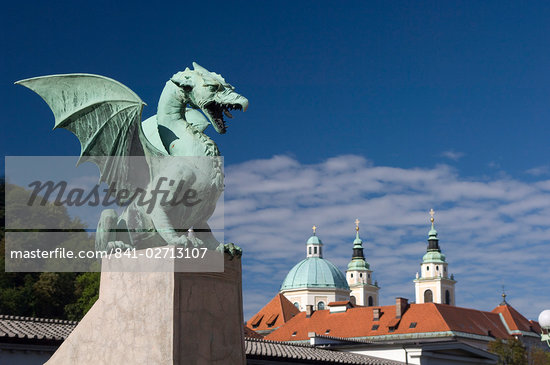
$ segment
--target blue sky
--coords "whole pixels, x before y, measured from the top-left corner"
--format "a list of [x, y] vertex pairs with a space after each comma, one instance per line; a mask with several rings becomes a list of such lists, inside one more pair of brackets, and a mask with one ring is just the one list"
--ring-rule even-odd
[[39, 97], [12, 82], [23, 78], [56, 73], [83, 72], [107, 75], [127, 85], [148, 103], [143, 116], [152, 116], [165, 80], [194, 61], [221, 74], [251, 101], [247, 113], [237, 113], [226, 135], [214, 136], [224, 156], [227, 169], [226, 212], [226, 237], [243, 246], [245, 316], [251, 315], [276, 292], [285, 274], [300, 257], [312, 225], [319, 224], [327, 255], [343, 269], [350, 255], [355, 217], [363, 221], [367, 254], [382, 288], [381, 304], [390, 304], [398, 294], [412, 298], [412, 282], [425, 246], [429, 208], [436, 209], [442, 246], [457, 277], [458, 305], [490, 310], [498, 303], [501, 285], [506, 285], [510, 302], [531, 319], [550, 306], [548, 263], [550, 238], [550, 147], [550, 51], [550, 4], [541, 2], [340, 2], [186, 2], [150, 4], [96, 1], [92, 2], [12, 2], [3, 9], [0, 97], [3, 101], [2, 147], [4, 155], [75, 155], [80, 144], [68, 131], [51, 131], [54, 117]]

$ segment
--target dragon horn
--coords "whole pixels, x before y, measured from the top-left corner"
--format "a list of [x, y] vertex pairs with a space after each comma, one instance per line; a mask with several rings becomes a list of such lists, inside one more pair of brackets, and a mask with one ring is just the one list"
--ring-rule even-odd
[[195, 71], [199, 71], [205, 73], [210, 73], [209, 71], [195, 62], [192, 63]]

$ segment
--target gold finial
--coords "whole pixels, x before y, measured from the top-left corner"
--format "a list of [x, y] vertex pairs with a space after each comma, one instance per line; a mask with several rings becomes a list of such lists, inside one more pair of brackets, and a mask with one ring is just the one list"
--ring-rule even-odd
[[432, 208], [429, 213], [431, 217], [430, 220], [433, 226], [434, 221], [434, 217], [435, 211], [432, 209], [434, 208]]
[[357, 219], [355, 220], [356, 228], [357, 233], [359, 230], [359, 223], [360, 223], [359, 219]]
[[318, 227], [314, 225], [313, 226], [312, 228], [313, 232], [314, 236], [316, 234], [316, 230]]

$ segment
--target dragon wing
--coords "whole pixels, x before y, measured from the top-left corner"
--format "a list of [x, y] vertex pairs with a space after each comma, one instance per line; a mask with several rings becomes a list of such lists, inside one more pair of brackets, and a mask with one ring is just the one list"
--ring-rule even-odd
[[132, 191], [137, 187], [145, 187], [149, 181], [150, 172], [145, 158], [137, 158], [129, 156], [164, 156], [168, 153], [159, 150], [148, 141], [143, 132], [141, 124], [141, 112], [145, 104], [132, 90], [115, 80], [102, 76], [90, 74], [66, 74], [38, 77], [15, 82], [32, 90], [41, 96], [50, 107], [55, 117], [54, 129], [61, 128], [67, 129], [77, 136], [81, 144], [81, 153], [77, 166], [86, 161], [94, 162], [100, 168], [101, 180], [113, 185], [118, 189], [127, 189]]

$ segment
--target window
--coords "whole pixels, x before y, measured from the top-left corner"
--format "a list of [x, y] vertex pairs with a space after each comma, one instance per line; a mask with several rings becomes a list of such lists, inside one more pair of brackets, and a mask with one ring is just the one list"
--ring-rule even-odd
[[429, 271], [429, 266], [428, 267], [427, 265], [426, 270]]
[[312, 252], [311, 247], [312, 246], [308, 247], [308, 253], [311, 254]]
[[371, 276], [369, 272], [368, 276], [369, 280]]
[[449, 304], [450, 306], [451, 302], [450, 294], [449, 290], [446, 290], [445, 295], [445, 304]]
[[409, 328], [416, 328], [417, 322], [411, 322], [409, 326]]
[[433, 302], [433, 295], [432, 291], [428, 289], [424, 293], [424, 301], [425, 303], [429, 303]]
[[298, 302], [294, 302], [294, 306], [299, 309], [300, 309], [300, 306]]
[[350, 295], [350, 301], [354, 306], [356, 303], [356, 297], [352, 295], [351, 297]]
[[273, 314], [267, 319], [266, 323], [268, 327], [273, 327], [278, 317], [278, 314]]
[[363, 277], [361, 272], [360, 274], [360, 278], [362, 278]]
[[317, 306], [318, 310], [324, 310], [325, 308], [325, 303], [323, 301], [319, 301], [321, 302], [318, 302]]
[[265, 315], [261, 315], [254, 317], [251, 321], [252, 328], [257, 328], [259, 325], [264, 316]]
[[292, 336], [296, 336], [297, 335], [297, 331], [296, 331], [292, 333]]
[[436, 266], [436, 271], [440, 270], [439, 269], [439, 266], [437, 264]]
[[317, 247], [314, 247], [314, 254], [317, 254]]
[[368, 298], [368, 306], [373, 306], [373, 298], [374, 297], [370, 296]]
[[379, 326], [378, 324], [374, 324], [371, 329], [372, 330], [376, 330], [380, 327]]
[[388, 332], [394, 332], [395, 331], [395, 327], [389, 327]]
[[353, 278], [353, 273], [352, 274], [351, 272], [350, 277]]
[[326, 335], [330, 333], [330, 329], [327, 329], [325, 332]]

